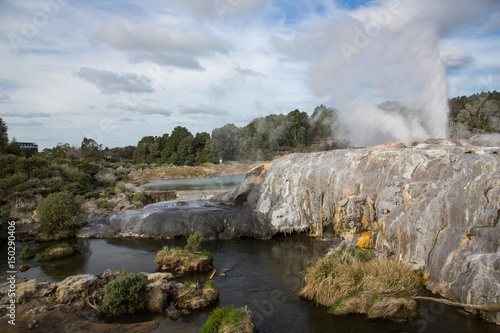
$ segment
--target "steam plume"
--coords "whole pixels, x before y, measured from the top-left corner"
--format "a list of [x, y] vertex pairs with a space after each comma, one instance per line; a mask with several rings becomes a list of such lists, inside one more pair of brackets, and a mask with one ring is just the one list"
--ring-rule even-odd
[[[334, 10], [331, 17], [343, 17], [339, 19], [330, 18], [321, 22], [315, 21], [310, 26], [310, 32], [296, 35], [292, 41], [274, 38], [274, 45], [280, 50], [296, 58], [312, 63], [308, 81], [313, 90], [318, 96], [327, 97], [332, 106], [338, 107], [341, 112], [340, 119], [349, 130], [351, 144], [358, 146], [370, 145], [393, 141], [411, 142], [433, 137], [439, 138], [447, 137], [448, 115], [448, 89], [445, 66], [439, 52], [441, 40], [487, 14], [495, 1], [483, 0], [474, 2], [466, 0], [424, 1], [381, 0], [371, 2], [369, 6], [340, 14]], [[376, 106], [386, 101], [397, 101], [403, 107], [389, 110]]]

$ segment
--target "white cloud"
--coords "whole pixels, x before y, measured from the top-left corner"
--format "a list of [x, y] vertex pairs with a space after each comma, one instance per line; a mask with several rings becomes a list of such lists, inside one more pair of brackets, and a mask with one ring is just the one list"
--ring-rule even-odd
[[0, 94], [0, 101], [7, 101], [12, 99], [6, 94]]
[[187, 115], [194, 115], [215, 116], [227, 115], [230, 114], [226, 111], [218, 109], [214, 107], [202, 104], [198, 104], [200, 105], [183, 105], [179, 106], [180, 112], [180, 114]]
[[140, 76], [136, 74], [128, 73], [119, 73], [108, 71], [89, 68], [81, 68], [76, 74], [76, 76], [89, 82], [94, 84], [104, 94], [116, 94], [120, 92], [135, 93], [151, 93], [155, 91], [151, 85], [152, 81], [147, 77], [143, 75]]
[[456, 45], [441, 44], [439, 48], [440, 55], [441, 59], [446, 67], [451, 70], [456, 70], [461, 68], [471, 63], [473, 56], [468, 52], [461, 47]]
[[[230, 122], [242, 127], [254, 118], [273, 113], [287, 113], [297, 108], [310, 113], [320, 103], [342, 110], [342, 119], [349, 124], [358, 143], [376, 138], [387, 140], [408, 137], [399, 126], [411, 126], [413, 136], [422, 136], [420, 124], [383, 113], [375, 106], [386, 100], [399, 100], [416, 110], [420, 110], [425, 132], [447, 121], [439, 116], [445, 108], [447, 80], [451, 96], [468, 95], [482, 89], [499, 90], [500, 27], [500, 7], [497, 0], [477, 0], [472, 6], [468, 0], [416, 1], [400, 0], [401, 10], [385, 25], [380, 10], [389, 8], [389, 0], [352, 1], [347, 8], [344, 1], [306, 0], [300, 2], [260, 0], [227, 0], [205, 1], [149, 0], [142, 2], [128, 0], [86, 1], [71, 1], [61, 5], [57, 13], [15, 52], [6, 38], [0, 38], [0, 64], [3, 68], [0, 83], [0, 114], [8, 114], [9, 136], [27, 141], [45, 137], [44, 146], [51, 147], [60, 142], [79, 144], [84, 136], [92, 136], [106, 146], [135, 144], [142, 136], [169, 133], [176, 125], [187, 126], [191, 132], [209, 132]], [[42, 10], [38, 1], [24, 2], [5, 0], [0, 6], [0, 36], [11, 32], [22, 35], [35, 13]], [[379, 34], [372, 31], [369, 45], [360, 48], [354, 44], [355, 28], [363, 29], [367, 18], [377, 18], [382, 22]], [[352, 62], [347, 64], [339, 46], [342, 41], [355, 46], [360, 52], [352, 54]], [[21, 114], [51, 114], [50, 122], [41, 117], [25, 120], [13, 116], [13, 112]], [[214, 4], [229, 4], [225, 11], [217, 13]]]
[[166, 5], [171, 8], [174, 8], [178, 10], [187, 10], [195, 19], [202, 20], [232, 20], [249, 17], [256, 15], [263, 14], [268, 5], [272, 1], [268, 0], [211, 0], [207, 1], [191, 0], [185, 0], [181, 1], [175, 0], [150, 0], [154, 2]]
[[118, 103], [116, 104], [109, 104], [108, 107], [112, 109], [119, 109], [124, 111], [133, 112], [142, 115], [158, 115], [169, 116], [173, 113], [164, 108], [151, 105], [141, 104], [133, 105], [122, 103]]
[[0, 115], [6, 117], [28, 118], [45, 118], [53, 116], [51, 115], [53, 114], [42, 112], [28, 112], [12, 111], [9, 111], [5, 112], [0, 112]]
[[187, 31], [183, 29], [171, 27], [166, 25], [134, 24], [127, 21], [119, 20], [113, 20], [102, 27], [94, 36], [92, 40], [94, 43], [107, 45], [114, 48], [127, 52], [131, 62], [139, 62], [150, 61], [162, 66], [176, 67], [186, 69], [202, 70], [203, 69], [199, 62], [199, 58], [216, 54], [228, 54], [230, 47], [228, 43], [218, 38], [212, 37], [207, 33], [203, 33], [196, 31]]

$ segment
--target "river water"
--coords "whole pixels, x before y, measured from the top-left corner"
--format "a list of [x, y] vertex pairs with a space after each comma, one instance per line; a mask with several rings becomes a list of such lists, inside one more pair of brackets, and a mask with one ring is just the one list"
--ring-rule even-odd
[[[217, 304], [205, 309], [196, 310], [176, 321], [172, 321], [160, 315], [141, 314], [119, 320], [126, 322], [157, 319], [163, 319], [156, 332], [197, 332], [209, 316], [210, 311], [217, 306], [249, 306], [253, 312], [259, 332], [442, 332], [487, 333], [500, 331], [499, 327], [481, 320], [471, 318], [450, 307], [436, 303], [419, 302], [422, 318], [411, 323], [395, 323], [369, 320], [360, 315], [336, 317], [328, 314], [326, 307], [316, 307], [314, 303], [303, 299], [297, 296], [300, 286], [303, 270], [311, 259], [324, 255], [330, 247], [338, 244], [339, 240], [334, 237], [320, 240], [304, 236], [280, 236], [270, 240], [245, 239], [218, 241], [206, 241], [202, 243], [202, 248], [213, 253], [215, 266], [217, 273], [214, 279], [220, 290], [220, 298]], [[55, 282], [71, 275], [90, 273], [99, 274], [109, 268], [113, 270], [122, 269], [128, 272], [156, 272], [154, 261], [156, 254], [163, 246], [184, 246], [186, 240], [119, 239], [76, 239], [70, 241], [82, 251], [75, 256], [52, 262], [40, 263], [30, 260], [18, 260], [17, 265], [26, 264], [33, 266], [27, 272], [19, 273], [18, 277], [26, 277]], [[17, 244], [19, 253], [25, 244], [36, 247], [37, 254], [51, 244], [30, 242]], [[205, 280], [210, 273], [187, 276], [179, 281], [191, 279]], [[2, 257], [7, 258], [3, 246], [0, 250]], [[218, 275], [228, 269], [225, 278]], [[7, 266], [2, 261], [1, 268], [4, 272]]]

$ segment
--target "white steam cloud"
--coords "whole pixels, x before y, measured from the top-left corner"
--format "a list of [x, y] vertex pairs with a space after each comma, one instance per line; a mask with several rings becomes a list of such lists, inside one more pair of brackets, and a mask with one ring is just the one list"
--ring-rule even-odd
[[[308, 33], [297, 34], [291, 41], [275, 37], [271, 40], [277, 49], [295, 59], [312, 63], [308, 82], [316, 94], [330, 99], [329, 103], [341, 110], [340, 119], [349, 130], [351, 144], [358, 146], [372, 145], [392, 141], [401, 141], [407, 143], [433, 137], [438, 138], [447, 137], [448, 117], [448, 89], [445, 64], [440, 53], [441, 40], [485, 15], [495, 4], [493, 0], [480, 0], [473, 3], [467, 0], [446, 0], [437, 2], [433, 0], [412, 1], [396, 0], [372, 1], [369, 6], [339, 15], [338, 10], [330, 16], [343, 18], [313, 22]], [[402, 108], [388, 110], [377, 106], [385, 101], [398, 101]]]

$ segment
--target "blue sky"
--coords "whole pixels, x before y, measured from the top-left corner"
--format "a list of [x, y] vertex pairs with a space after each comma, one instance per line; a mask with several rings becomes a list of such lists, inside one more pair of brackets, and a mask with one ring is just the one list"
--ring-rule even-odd
[[[1, 0], [0, 7], [0, 116], [9, 125], [9, 137], [22, 141], [37, 141], [42, 148], [55, 146], [59, 141], [79, 145], [85, 135], [109, 147], [135, 145], [142, 136], [170, 133], [175, 126], [185, 126], [192, 132], [210, 131], [230, 122], [242, 127], [254, 118], [273, 113], [286, 113], [297, 108], [310, 114], [320, 104], [340, 108], [342, 122], [359, 144], [373, 143], [386, 140], [405, 140], [444, 135], [446, 98], [486, 90], [499, 90], [500, 83], [500, 2], [493, 0], [478, 0], [472, 9], [468, 0], [417, 1], [403, 0], [347, 1], [325, 0], [286, 1], [282, 0], [147, 0], [139, 2], [128, 0], [85, 1], [67, 0]], [[386, 100], [397, 100], [416, 112], [410, 124], [385, 113], [375, 105]]]

